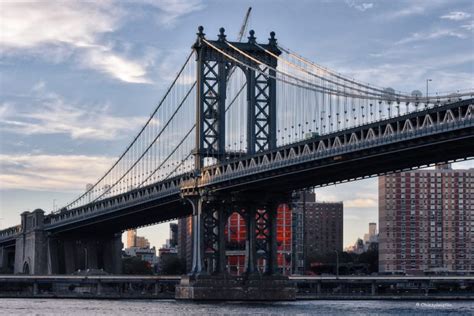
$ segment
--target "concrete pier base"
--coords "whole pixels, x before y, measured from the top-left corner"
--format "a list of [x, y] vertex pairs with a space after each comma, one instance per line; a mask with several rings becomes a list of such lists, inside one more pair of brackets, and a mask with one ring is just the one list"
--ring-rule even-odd
[[179, 285], [176, 287], [175, 298], [182, 300], [201, 300], [205, 301], [214, 300], [218, 300], [259, 301], [265, 301], [296, 300], [296, 289], [295, 284], [286, 277], [282, 276], [254, 276], [234, 277], [225, 275], [213, 276], [203, 276], [183, 276]]

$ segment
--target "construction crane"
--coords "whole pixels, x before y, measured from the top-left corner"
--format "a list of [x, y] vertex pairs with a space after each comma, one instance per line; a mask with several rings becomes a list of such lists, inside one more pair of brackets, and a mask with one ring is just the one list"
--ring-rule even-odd
[[[253, 8], [249, 7], [246, 14], [242, 25], [238, 35], [237, 41], [240, 42], [241, 42], [243, 38], [247, 28], [251, 11], [251, 9]], [[234, 72], [236, 68], [235, 67], [228, 73], [227, 78], [228, 79], [231, 77]], [[241, 91], [243, 91], [242, 89]], [[240, 92], [239, 93], [240, 95]]]
[[242, 25], [238, 35], [238, 42], [241, 42], [244, 35], [246, 31], [248, 24], [252, 7], [249, 7], [246, 14]]

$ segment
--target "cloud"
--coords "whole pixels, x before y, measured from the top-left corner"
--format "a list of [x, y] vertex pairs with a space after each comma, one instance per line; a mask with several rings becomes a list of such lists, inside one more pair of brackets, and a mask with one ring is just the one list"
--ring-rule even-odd
[[16, 111], [15, 108], [21, 108], [16, 104], [7, 102], [0, 104], [0, 131], [26, 135], [49, 134], [64, 134], [68, 135], [73, 139], [104, 140], [112, 140], [135, 131], [146, 121], [146, 117], [118, 117], [109, 112], [108, 106], [100, 105], [90, 105], [86, 106], [68, 102], [64, 98], [57, 94], [45, 91], [43, 83], [38, 83], [33, 89], [34, 94], [31, 100], [32, 109], [24, 112]]
[[471, 14], [467, 13], [468, 12], [457, 11], [453, 11], [448, 14], [444, 15], [439, 18], [444, 19], [446, 19], [455, 21], [459, 21], [467, 19], [471, 17]]
[[449, 29], [440, 29], [430, 32], [417, 32], [413, 33], [409, 36], [395, 43], [399, 45], [422, 41], [432, 40], [441, 38], [446, 37], [452, 37], [461, 39], [465, 39], [468, 36], [464, 34], [455, 30]]
[[167, 26], [174, 26], [179, 18], [195, 11], [198, 11], [204, 8], [204, 5], [201, 0], [158, 0], [160, 1], [152, 0], [142, 0], [138, 1], [158, 9], [160, 11], [157, 16], [157, 22], [162, 25]]
[[152, 83], [152, 81], [146, 77], [147, 71], [141, 64], [126, 59], [116, 54], [112, 53], [110, 49], [102, 46], [100, 49], [90, 50], [86, 53], [82, 59], [82, 64], [86, 67], [99, 70], [100, 71], [125, 82], [132, 83]]
[[106, 2], [98, 2], [100, 4], [72, 2], [74, 1], [64, 2], [60, 5], [54, 2], [34, 1], [23, 2], [8, 1], [2, 3], [2, 35], [0, 38], [0, 42], [3, 48], [9, 49], [14, 48], [28, 48], [46, 44], [57, 43], [55, 44], [67, 43], [76, 46], [81, 46], [90, 44], [96, 41], [98, 35], [104, 33], [115, 31], [119, 16], [114, 8]]
[[397, 2], [401, 8], [397, 10], [388, 11], [388, 13], [380, 14], [377, 19], [384, 20], [392, 20], [397, 19], [404, 18], [417, 15], [422, 15], [426, 14], [431, 10], [443, 5], [445, 5], [445, 1], [441, 0], [428, 0], [430, 1], [422, 0], [411, 0], [407, 1], [401, 1]]
[[430, 90], [434, 92], [452, 92], [461, 89], [474, 88], [474, 79], [472, 75], [469, 71], [455, 71], [451, 68], [462, 65], [474, 63], [474, 56], [470, 52], [449, 55], [441, 57], [409, 57], [410, 62], [400, 62], [376, 64], [371, 64], [364, 67], [355, 66], [351, 64], [345, 66], [341, 65], [332, 67], [349, 76], [363, 82], [369, 82], [378, 86], [387, 87], [392, 87], [396, 89], [409, 92], [415, 89], [423, 90], [424, 85], [426, 78], [434, 78]]
[[377, 207], [378, 205], [377, 199], [369, 198], [356, 198], [358, 199], [353, 199], [344, 201], [344, 206], [350, 208], [364, 208]]
[[472, 21], [467, 24], [461, 25], [461, 28], [463, 28], [469, 31], [473, 31], [474, 29], [474, 21]]
[[146, 64], [138, 60], [132, 60], [115, 52], [110, 41], [105, 44], [104, 36], [117, 30], [125, 14], [117, 5], [110, 1], [85, 2], [67, 1], [60, 4], [54, 2], [36, 1], [21, 2], [8, 1], [2, 3], [0, 17], [2, 21], [2, 34], [0, 38], [0, 52], [5, 55], [27, 54], [49, 59], [55, 62], [64, 62], [74, 57], [83, 67], [99, 71], [121, 81], [131, 83], [151, 83], [147, 77]]
[[22, 155], [0, 154], [0, 185], [2, 189], [17, 189], [43, 191], [75, 191], [85, 189], [86, 184], [95, 181], [98, 175], [102, 174], [111, 166], [115, 159], [111, 157], [97, 156], [73, 155], [54, 155], [34, 154]]
[[346, 0], [345, 2], [349, 7], [354, 8], [362, 12], [363, 12], [374, 7], [374, 4], [372, 3], [368, 3], [364, 2], [359, 4], [354, 0]]

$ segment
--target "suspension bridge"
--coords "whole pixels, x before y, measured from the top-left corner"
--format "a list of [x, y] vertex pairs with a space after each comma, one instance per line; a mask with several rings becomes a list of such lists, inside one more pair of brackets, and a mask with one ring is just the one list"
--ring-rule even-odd
[[[288, 202], [293, 190], [339, 183], [444, 162], [468, 159], [474, 156], [474, 91], [459, 90], [454, 93], [422, 95], [420, 91], [405, 92], [361, 82], [315, 63], [280, 44], [273, 31], [265, 43], [257, 41], [254, 31], [250, 31], [247, 42], [232, 42], [227, 40], [224, 29], [220, 28], [217, 40], [209, 40], [200, 26], [196, 41], [183, 65], [148, 119], [133, 140], [110, 168], [85, 192], [59, 210], [46, 215], [41, 209], [22, 213], [20, 225], [0, 231], [0, 266], [11, 267], [15, 273], [40, 274], [68, 274], [85, 267], [102, 268], [111, 273], [120, 273], [121, 233], [125, 230], [192, 215], [193, 249], [192, 272], [177, 290], [177, 297], [186, 298], [246, 298], [255, 288], [259, 298], [290, 298], [295, 293], [276, 272], [276, 209], [278, 204]], [[248, 226], [246, 295], [227, 278], [225, 283], [214, 279], [225, 274], [225, 249], [224, 226], [228, 216], [235, 211], [241, 213]], [[259, 271], [255, 262], [264, 259], [265, 271]], [[210, 285], [218, 289], [211, 294], [205, 291]]]

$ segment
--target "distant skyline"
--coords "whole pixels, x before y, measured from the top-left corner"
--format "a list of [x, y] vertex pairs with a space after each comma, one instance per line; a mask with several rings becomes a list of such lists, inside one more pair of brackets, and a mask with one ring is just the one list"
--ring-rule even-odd
[[[48, 212], [65, 205], [86, 189], [86, 184], [95, 182], [130, 142], [154, 108], [189, 51], [199, 25], [203, 25], [208, 38], [215, 38], [221, 26], [225, 27], [229, 38], [235, 40], [247, 8], [253, 6], [249, 29], [255, 29], [257, 40], [266, 41], [270, 31], [275, 31], [279, 43], [318, 63], [365, 82], [408, 92], [416, 89], [425, 93], [426, 78], [432, 79], [429, 88], [431, 92], [474, 89], [474, 2], [470, 0], [341, 1], [269, 1], [134, 0], [130, 1], [70, 2], [48, 1], [1, 1], [0, 6], [0, 135], [0, 229], [18, 224], [21, 212], [41, 208]], [[318, 200], [344, 201], [344, 247], [352, 244], [367, 231], [369, 222], [378, 222], [377, 207], [377, 178], [315, 190]], [[147, 237], [152, 245], [160, 247], [168, 237], [169, 223], [139, 229], [137, 234]], [[455, 163], [454, 168], [474, 168], [474, 162]]]

